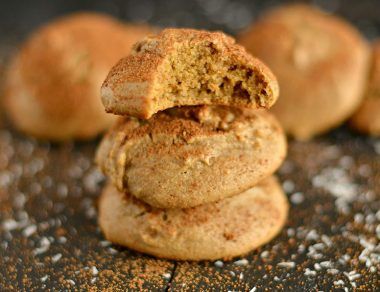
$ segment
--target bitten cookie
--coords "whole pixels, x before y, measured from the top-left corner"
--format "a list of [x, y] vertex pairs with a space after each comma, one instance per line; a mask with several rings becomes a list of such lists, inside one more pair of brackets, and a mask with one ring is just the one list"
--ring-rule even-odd
[[61, 18], [40, 28], [28, 39], [19, 52], [14, 58], [7, 73], [5, 107], [9, 117], [16, 127], [26, 133], [40, 138], [59, 141], [73, 139], [84, 139], [91, 138], [109, 127], [114, 120], [112, 115], [106, 114], [100, 99], [99, 89], [111, 67], [123, 56], [129, 53], [133, 44], [150, 32], [149, 28], [141, 26], [126, 26], [110, 17], [101, 14], [89, 13], [78, 13]]
[[104, 189], [99, 205], [99, 220], [100, 226], [108, 241], [128, 247], [132, 249], [159, 257], [180, 260], [212, 260], [220, 258], [230, 258], [244, 254], [268, 242], [279, 233], [286, 221], [288, 210], [287, 199], [274, 176], [266, 179], [258, 185], [236, 196], [213, 203], [187, 209], [156, 209], [147, 205], [127, 194], [120, 193], [113, 186], [109, 185]]
[[166, 29], [156, 36], [146, 38], [136, 44], [130, 55], [120, 61], [110, 72], [101, 89], [102, 100], [107, 112], [123, 115], [129, 115], [147, 119], [160, 110], [183, 105], [224, 105], [255, 108], [268, 108], [276, 101], [279, 91], [277, 81], [269, 69], [261, 62], [247, 53], [244, 48], [236, 44], [234, 39], [220, 32], [212, 32], [187, 29]]
[[273, 116], [264, 110], [237, 109], [221, 106], [197, 106], [170, 109], [157, 114], [147, 121], [129, 117], [123, 119], [109, 131], [98, 148], [97, 161], [103, 171], [121, 191], [127, 191], [137, 198], [155, 207], [164, 208], [186, 208], [214, 201], [237, 194], [246, 190], [274, 172], [281, 164], [286, 154], [286, 138], [280, 126]]
[[352, 127], [363, 133], [375, 136], [380, 136], [380, 40], [378, 40], [373, 46], [372, 58], [371, 63], [371, 70], [368, 84], [367, 89], [364, 100], [359, 109], [352, 118], [351, 123]]
[[344, 20], [306, 5], [290, 5], [273, 10], [266, 14], [246, 32], [240, 35], [239, 41], [253, 54], [265, 62], [271, 68], [278, 79], [281, 90], [281, 96], [272, 110], [288, 133], [298, 139], [305, 140], [339, 125], [355, 111], [361, 102], [367, 71], [367, 65], [368, 49], [367, 44], [356, 29]]

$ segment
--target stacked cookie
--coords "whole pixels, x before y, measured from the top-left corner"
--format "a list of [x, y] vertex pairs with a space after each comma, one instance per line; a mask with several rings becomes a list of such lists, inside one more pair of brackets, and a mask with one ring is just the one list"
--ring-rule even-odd
[[267, 67], [249, 54], [231, 38], [221, 33], [183, 29], [165, 29], [157, 36], [149, 37], [136, 44], [131, 54], [114, 66], [102, 87], [102, 99], [107, 111], [124, 116], [107, 134], [98, 149], [97, 162], [110, 181], [103, 191], [100, 202], [99, 223], [107, 239], [130, 248], [160, 257], [185, 260], [198, 260], [234, 257], [245, 253], [269, 241], [280, 231], [286, 219], [288, 209], [287, 200], [277, 181], [272, 175], [282, 162], [286, 154], [286, 139], [280, 126], [273, 116], [264, 109], [274, 104], [278, 96], [278, 86], [275, 78]]

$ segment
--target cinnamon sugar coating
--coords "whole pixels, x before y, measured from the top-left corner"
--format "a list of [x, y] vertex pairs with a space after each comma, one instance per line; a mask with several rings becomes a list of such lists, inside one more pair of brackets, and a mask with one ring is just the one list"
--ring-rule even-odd
[[102, 141], [97, 154], [97, 163], [115, 186], [122, 191], [127, 191], [132, 195], [153, 206], [161, 208], [182, 208], [195, 206], [235, 195], [253, 186], [276, 170], [282, 162], [286, 154], [286, 139], [280, 126], [271, 114], [263, 110], [240, 109], [221, 106], [197, 106], [170, 109], [157, 114], [147, 121], [129, 117], [120, 120], [109, 132]]
[[110, 184], [103, 191], [99, 204], [99, 224], [106, 238], [111, 241], [138, 251], [165, 258], [180, 260], [212, 260], [222, 258], [228, 259], [248, 252], [266, 243], [279, 233], [286, 221], [288, 209], [287, 199], [275, 177], [269, 177], [256, 186], [237, 195], [220, 201], [186, 209], [156, 209], [134, 198], [127, 193], [122, 193]]
[[189, 29], [166, 29], [157, 35], [148, 37], [136, 44], [131, 54], [118, 62], [110, 72], [101, 89], [102, 100], [107, 112], [123, 115], [129, 115], [147, 119], [157, 112], [172, 107], [184, 105], [224, 105], [254, 108], [269, 108], [277, 99], [279, 92], [277, 81], [269, 69], [257, 59], [248, 54], [243, 47], [235, 43], [234, 39], [220, 32], [212, 32]]

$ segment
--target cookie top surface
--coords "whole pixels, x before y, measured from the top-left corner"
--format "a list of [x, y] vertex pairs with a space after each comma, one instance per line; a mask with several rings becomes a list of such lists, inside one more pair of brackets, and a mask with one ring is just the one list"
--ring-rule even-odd
[[213, 32], [188, 29], [166, 29], [157, 35], [146, 38], [135, 45], [131, 54], [120, 61], [110, 72], [102, 87], [102, 99], [107, 111], [117, 114], [136, 116], [142, 118], [148, 118], [155, 112], [176, 106], [209, 104], [224, 105], [238, 105], [252, 108], [269, 107], [276, 101], [279, 91], [277, 81], [269, 69], [261, 62], [246, 52], [244, 48], [235, 43], [234, 39], [220, 32]]
[[101, 169], [120, 190], [126, 190], [136, 197], [156, 207], [167, 208], [182, 208], [195, 206], [237, 194], [251, 187], [272, 173], [279, 167], [286, 155], [286, 138], [276, 119], [265, 110], [240, 109], [223, 106], [196, 106], [190, 107], [174, 108], [157, 113], [147, 121], [131, 117], [124, 118], [109, 131], [100, 144], [97, 154], [97, 162]]
[[271, 176], [255, 187], [233, 197], [216, 202], [186, 209], [173, 209], [167, 210], [153, 208], [135, 199], [131, 195], [119, 193], [113, 186], [108, 185], [103, 192], [100, 202], [100, 225], [107, 239], [115, 243], [143, 252], [160, 257], [181, 260], [201, 260], [223, 258], [231, 258], [248, 252], [269, 241], [280, 231], [286, 220], [288, 209], [287, 199], [276, 179]]

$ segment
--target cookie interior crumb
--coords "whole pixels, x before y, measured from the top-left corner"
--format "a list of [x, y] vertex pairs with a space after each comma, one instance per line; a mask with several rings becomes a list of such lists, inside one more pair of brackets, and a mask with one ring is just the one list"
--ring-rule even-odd
[[273, 100], [268, 99], [267, 85], [258, 73], [251, 68], [247, 68], [244, 64], [240, 64], [226, 56], [211, 43], [200, 43], [190, 48], [191, 43], [188, 42], [179, 44], [176, 50], [165, 60], [161, 67], [161, 71], [153, 89], [153, 96], [155, 101], [160, 103], [159, 109], [172, 107], [174, 105], [198, 105], [201, 98], [207, 104], [229, 104], [239, 106], [245, 106], [254, 104], [258, 107], [268, 108]]

